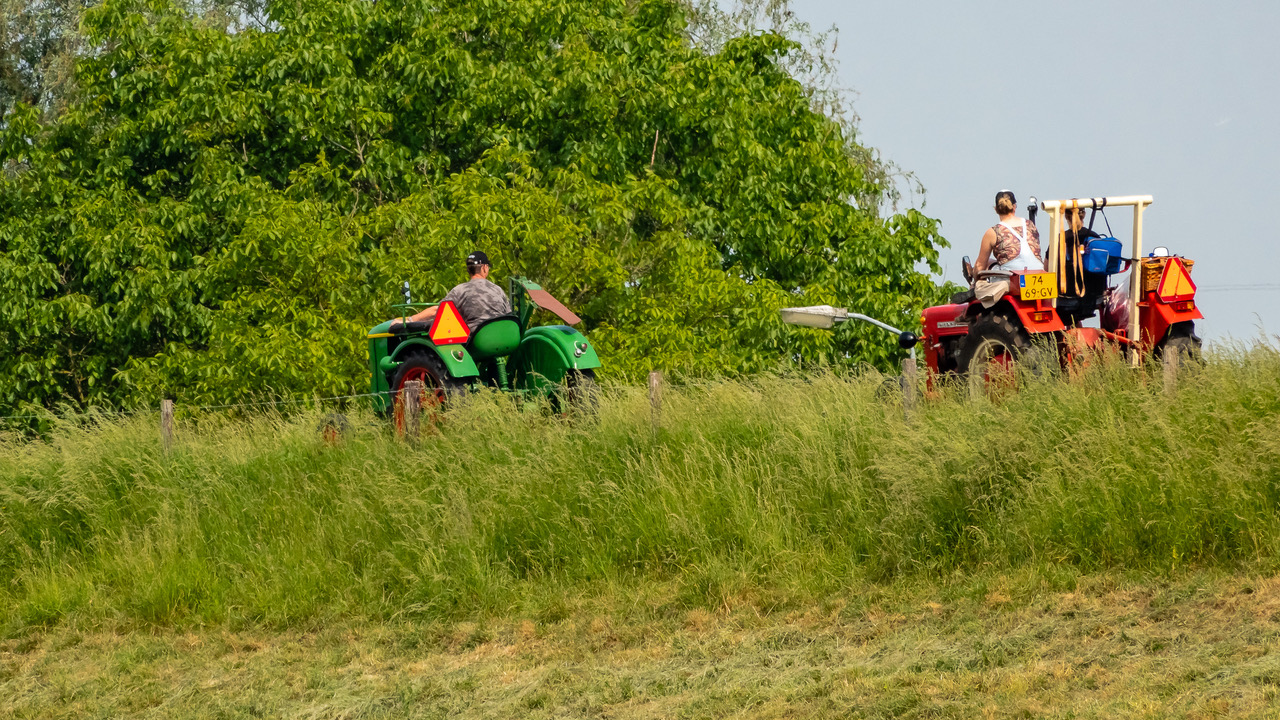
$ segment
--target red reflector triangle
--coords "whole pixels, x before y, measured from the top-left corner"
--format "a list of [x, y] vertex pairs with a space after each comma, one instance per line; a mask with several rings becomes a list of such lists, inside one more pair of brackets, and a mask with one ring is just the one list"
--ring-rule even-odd
[[1179, 258], [1171, 258], [1166, 264], [1156, 291], [1161, 300], [1166, 303], [1178, 302], [1192, 299], [1196, 291], [1196, 287], [1184, 265]]
[[436, 315], [429, 333], [432, 342], [438, 345], [465, 343], [469, 337], [469, 329], [457, 309], [451, 301], [444, 301], [438, 306]]

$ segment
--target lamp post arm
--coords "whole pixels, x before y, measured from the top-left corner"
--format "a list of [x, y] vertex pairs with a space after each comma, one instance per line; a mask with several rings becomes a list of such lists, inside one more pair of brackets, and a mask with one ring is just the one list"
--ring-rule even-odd
[[[912, 360], [916, 360], [916, 351], [915, 347], [916, 341], [915, 336], [876, 319], [859, 313], [848, 313], [847, 319], [855, 319], [864, 321], [899, 336], [900, 340], [900, 346], [909, 349], [910, 356]], [[903, 343], [902, 338], [911, 335], [910, 346], [908, 347]]]
[[827, 305], [780, 309], [783, 321], [791, 324], [822, 329], [832, 329], [836, 323], [857, 320], [866, 322], [898, 336], [899, 347], [910, 351], [911, 359], [916, 358], [915, 347], [919, 339], [914, 333], [907, 332], [871, 317], [858, 313], [850, 313], [846, 308], [837, 308]]
[[903, 331], [899, 329], [871, 317], [858, 313], [849, 313], [848, 318], [861, 320], [872, 324], [892, 333], [900, 335]]

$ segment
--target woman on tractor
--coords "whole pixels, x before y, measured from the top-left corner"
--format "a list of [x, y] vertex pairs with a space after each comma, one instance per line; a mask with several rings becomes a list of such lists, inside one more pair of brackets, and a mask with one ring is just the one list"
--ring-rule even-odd
[[[995, 209], [999, 218], [998, 224], [988, 229], [982, 239], [975, 269], [979, 272], [987, 270], [1000, 270], [1020, 272], [1029, 271], [1043, 271], [1044, 267], [1040, 257], [1039, 233], [1033, 222], [1016, 217], [1016, 198], [1011, 190], [1003, 190], [996, 194]], [[990, 262], [993, 255], [995, 263]]]
[[1093, 317], [1107, 287], [1107, 275], [1086, 272], [1084, 268], [1084, 257], [1089, 240], [1101, 237], [1084, 224], [1084, 208], [1070, 207], [1064, 210], [1064, 224], [1057, 255], [1059, 286], [1060, 295], [1056, 305], [1059, 316], [1067, 325], [1079, 325], [1085, 320]]

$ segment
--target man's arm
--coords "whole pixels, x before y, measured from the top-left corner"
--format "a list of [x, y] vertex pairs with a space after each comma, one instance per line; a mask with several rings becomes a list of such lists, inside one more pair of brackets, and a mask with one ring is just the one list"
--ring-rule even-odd
[[437, 306], [433, 306], [424, 309], [417, 313], [407, 319], [409, 322], [432, 321], [437, 313]]
[[[414, 315], [407, 317], [406, 322], [413, 322], [432, 321], [435, 317], [437, 313], [437, 306], [433, 306], [424, 309]], [[398, 325], [401, 322], [398, 318], [392, 320], [392, 326]]]
[[[438, 305], [423, 309], [423, 310], [407, 318], [407, 322], [425, 322], [434, 320], [438, 310]], [[458, 290], [465, 285], [459, 285], [451, 289], [440, 302], [441, 304], [445, 302], [452, 302], [457, 305], [461, 292]]]

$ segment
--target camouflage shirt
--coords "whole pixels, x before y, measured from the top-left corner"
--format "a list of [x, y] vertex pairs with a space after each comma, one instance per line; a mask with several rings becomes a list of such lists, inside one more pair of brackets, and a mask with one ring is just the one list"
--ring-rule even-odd
[[[997, 264], [1002, 266], [1019, 257], [1021, 250], [1021, 242], [1019, 236], [1010, 228], [1002, 224], [998, 224], [993, 227], [996, 239], [992, 249]], [[1026, 236], [1026, 240], [1031, 252], [1039, 259], [1041, 257], [1040, 238], [1038, 230], [1033, 222], [1026, 220], [1024, 225], [1020, 229]]]
[[512, 307], [506, 294], [498, 285], [477, 276], [467, 282], [457, 285], [442, 300], [453, 302], [469, 327], [474, 328], [483, 321], [495, 317], [512, 313]]

